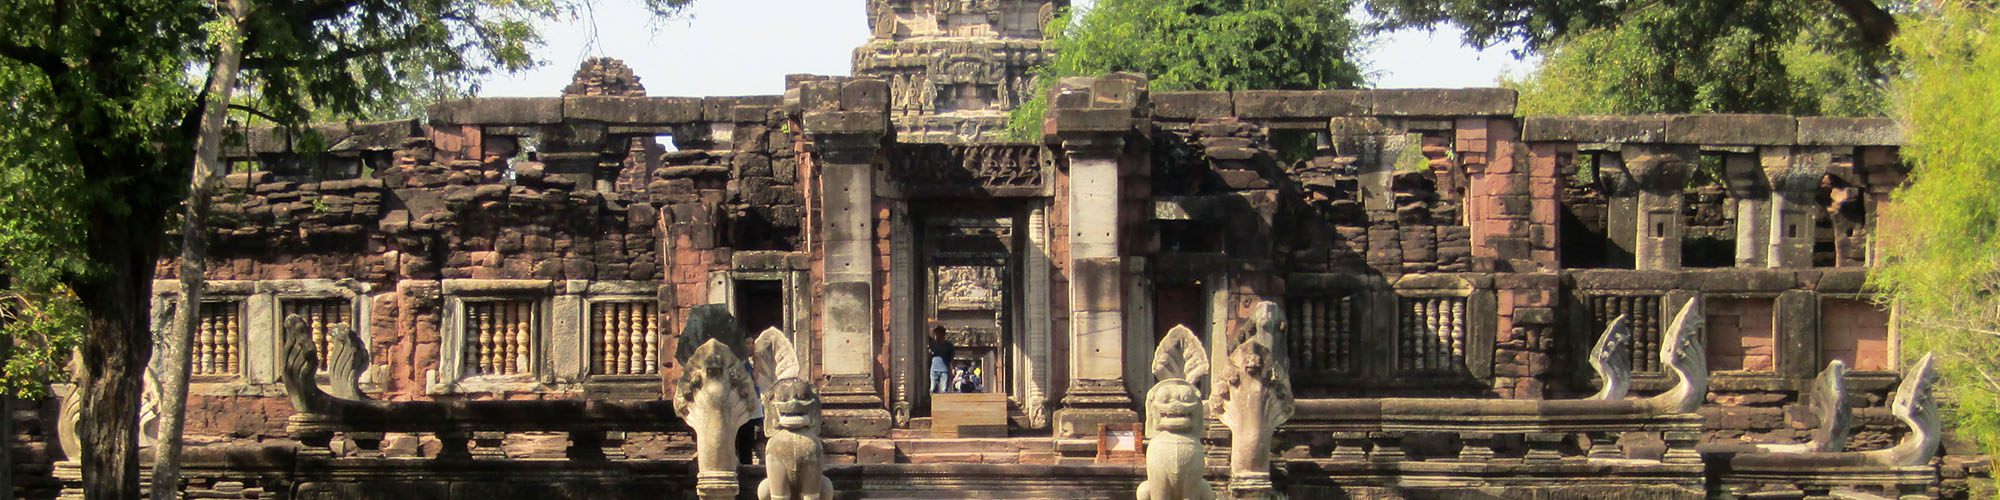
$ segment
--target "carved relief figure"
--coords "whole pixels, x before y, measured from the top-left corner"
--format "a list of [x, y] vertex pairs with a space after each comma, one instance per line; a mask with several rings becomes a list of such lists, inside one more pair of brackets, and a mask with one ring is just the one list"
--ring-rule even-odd
[[1146, 480], [1138, 487], [1136, 497], [1140, 500], [1208, 500], [1213, 498], [1213, 490], [1204, 478], [1205, 447], [1201, 441], [1203, 422], [1203, 401], [1198, 385], [1208, 374], [1207, 351], [1188, 328], [1176, 325], [1155, 350], [1152, 372], [1158, 380], [1146, 397], [1146, 428], [1149, 432], [1146, 453]]
[[1285, 327], [1285, 317], [1274, 302], [1266, 301], [1258, 304], [1252, 318], [1253, 332], [1243, 338], [1232, 350], [1218, 374], [1209, 408], [1231, 432], [1232, 446], [1230, 461], [1232, 490], [1242, 487], [1268, 487], [1271, 439], [1276, 428], [1290, 418], [1295, 408], [1286, 368], [1272, 355], [1271, 346]]

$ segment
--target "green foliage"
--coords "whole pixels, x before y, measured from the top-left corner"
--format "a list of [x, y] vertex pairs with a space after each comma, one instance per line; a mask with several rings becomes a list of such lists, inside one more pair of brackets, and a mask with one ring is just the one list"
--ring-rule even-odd
[[[15, 0], [0, 3], [0, 77], [0, 186], [0, 274], [11, 279], [0, 295], [0, 335], [11, 336], [17, 348], [0, 377], [0, 387], [27, 392], [58, 374], [69, 349], [85, 338], [84, 325], [130, 323], [132, 308], [120, 285], [145, 290], [161, 246], [162, 224], [185, 197], [204, 86], [201, 81], [221, 39], [240, 35], [243, 42], [240, 103], [285, 126], [314, 117], [406, 117], [414, 108], [399, 105], [431, 97], [465, 95], [471, 81], [484, 73], [522, 69], [535, 64], [530, 51], [540, 42], [532, 21], [564, 17], [590, 0], [385, 0], [278, 2], [250, 0], [250, 14], [238, 33], [225, 29], [214, 2], [203, 0]], [[648, 9], [671, 14], [692, 0], [644, 0]], [[89, 338], [88, 346], [117, 346], [133, 340]]]
[[1350, 6], [1349, 0], [1101, 0], [1072, 25], [1068, 12], [1058, 16], [1044, 33], [1052, 33], [1056, 55], [1038, 71], [1041, 90], [1034, 99], [1018, 107], [1010, 121], [1010, 133], [1020, 139], [1036, 138], [1047, 104], [1047, 92], [1061, 77], [1095, 75], [1125, 71], [1148, 74], [1152, 90], [1323, 89], [1356, 87], [1364, 81], [1359, 67], [1352, 62], [1358, 54], [1361, 32], [1344, 17]]
[[1899, 328], [1905, 360], [1929, 351], [1936, 354], [1943, 381], [1942, 401], [1956, 431], [1974, 439], [1989, 454], [2000, 450], [2000, 367], [2000, 197], [2000, 134], [2000, 107], [1994, 106], [1991, 94], [2000, 84], [2000, 12], [1992, 7], [1942, 1], [1942, 10], [1915, 15], [1894, 42], [1910, 78], [1897, 86], [1898, 112], [1906, 127], [1907, 143], [1901, 152], [1913, 168], [1909, 184], [1895, 195], [1896, 202], [1881, 215], [1881, 266], [1871, 273], [1871, 283], [1887, 293], [1901, 309]]
[[1887, 58], [1845, 42], [1840, 16], [1825, 12], [1820, 4], [1780, 1], [1755, 2], [1680, 2], [1635, 8], [1617, 25], [1585, 31], [1556, 41], [1545, 42], [1545, 59], [1535, 73], [1525, 80], [1506, 82], [1521, 91], [1520, 108], [1523, 115], [1752, 112], [1809, 115], [1878, 116], [1886, 112], [1885, 90], [1880, 76]]

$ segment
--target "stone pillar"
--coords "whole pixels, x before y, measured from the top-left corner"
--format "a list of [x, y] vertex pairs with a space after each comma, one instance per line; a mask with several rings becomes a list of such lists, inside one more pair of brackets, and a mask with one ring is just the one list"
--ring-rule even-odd
[[1600, 151], [1597, 157], [1596, 171], [1600, 180], [1606, 187], [1607, 204], [1605, 217], [1607, 245], [1604, 252], [1606, 266], [1637, 269], [1632, 259], [1635, 253], [1638, 225], [1637, 186], [1627, 169], [1620, 153], [1615, 151]]
[[1126, 338], [1123, 311], [1128, 280], [1121, 238], [1121, 155], [1134, 131], [1136, 109], [1143, 109], [1147, 83], [1143, 76], [1120, 73], [1097, 78], [1066, 78], [1058, 85], [1044, 130], [1059, 145], [1068, 159], [1069, 189], [1069, 326], [1070, 379], [1062, 408], [1055, 413], [1056, 436], [1079, 437], [1097, 434], [1097, 424], [1138, 422], [1134, 404], [1124, 382]]
[[1871, 235], [1866, 264], [1872, 266], [1878, 263], [1880, 239], [1872, 237], [1884, 228], [1880, 216], [1891, 204], [1891, 194], [1906, 182], [1909, 171], [1901, 162], [1898, 149], [1894, 147], [1861, 147], [1856, 150], [1857, 161], [1866, 181], [1867, 197], [1865, 208], [1867, 218], [1866, 226]]
[[1736, 240], [1735, 263], [1736, 267], [1760, 268], [1766, 266], [1768, 239], [1770, 234], [1768, 217], [1771, 192], [1770, 186], [1759, 165], [1758, 158], [1747, 154], [1732, 154], [1725, 157], [1724, 164], [1726, 185], [1732, 202], [1736, 223]]
[[1818, 210], [1815, 195], [1831, 161], [1831, 152], [1823, 147], [1768, 147], [1760, 150], [1764, 173], [1772, 189], [1769, 209], [1766, 265], [1772, 268], [1811, 268], [1815, 230], [1815, 215]]
[[1023, 410], [1032, 428], [1045, 428], [1049, 425], [1050, 409], [1049, 394], [1052, 390], [1051, 349], [1053, 338], [1052, 304], [1048, 298], [1051, 294], [1051, 268], [1049, 224], [1049, 208], [1045, 202], [1039, 202], [1030, 209], [1027, 223], [1028, 245], [1023, 255], [1023, 272], [1027, 296], [1035, 299], [1024, 301], [1023, 313], [1025, 324], [1023, 328], [1025, 367], [1021, 372], [1026, 380], [1026, 399]]
[[1684, 223], [1682, 215], [1683, 193], [1700, 153], [1696, 146], [1626, 144], [1622, 148], [1626, 168], [1636, 183], [1639, 191], [1636, 205], [1635, 268], [1642, 270], [1671, 270], [1680, 268]]
[[823, 300], [820, 304], [826, 431], [831, 436], [887, 436], [892, 420], [877, 383], [885, 374], [877, 371], [875, 272], [874, 167], [888, 129], [886, 83], [874, 79], [840, 78], [802, 83], [800, 91], [805, 131], [815, 146], [819, 159], [821, 216], [816, 227], [824, 254]]

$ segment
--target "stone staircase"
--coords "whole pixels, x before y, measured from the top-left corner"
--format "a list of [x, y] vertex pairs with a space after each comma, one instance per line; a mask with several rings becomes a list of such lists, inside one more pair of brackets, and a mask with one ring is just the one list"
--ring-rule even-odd
[[913, 418], [908, 428], [893, 429], [889, 438], [834, 438], [826, 440], [828, 459], [836, 464], [928, 464], [1059, 465], [1072, 466], [1096, 464], [1097, 441], [1093, 439], [1064, 439], [1041, 435], [1022, 435], [1000, 438], [932, 437], [928, 418]]

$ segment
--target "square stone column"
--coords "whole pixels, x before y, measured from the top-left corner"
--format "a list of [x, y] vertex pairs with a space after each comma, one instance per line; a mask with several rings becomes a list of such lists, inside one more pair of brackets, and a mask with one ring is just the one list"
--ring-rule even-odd
[[1815, 195], [1831, 161], [1831, 150], [1823, 147], [1767, 147], [1760, 150], [1763, 171], [1771, 187], [1767, 226], [1768, 232], [1766, 265], [1771, 268], [1811, 268], [1818, 209]]
[[877, 369], [877, 311], [875, 255], [874, 170], [889, 126], [886, 111], [887, 85], [879, 79], [838, 78], [800, 84], [800, 104], [804, 109], [804, 130], [815, 147], [818, 161], [820, 217], [814, 229], [823, 248], [824, 282], [820, 301], [824, 408], [825, 430], [829, 436], [887, 436], [892, 420], [878, 383], [886, 375]]
[[1621, 147], [1626, 168], [1639, 188], [1636, 213], [1635, 268], [1642, 270], [1672, 270], [1680, 268], [1682, 253], [1681, 245], [1685, 228], [1681, 212], [1684, 201], [1682, 196], [1699, 156], [1698, 147], [1689, 145], [1654, 145], [1626, 144]]
[[1055, 412], [1055, 434], [1062, 437], [1095, 436], [1098, 424], [1138, 422], [1138, 416], [1123, 377], [1128, 344], [1124, 314], [1130, 277], [1127, 273], [1125, 246], [1120, 237], [1127, 207], [1123, 199], [1121, 157], [1128, 141], [1145, 122], [1135, 110], [1144, 109], [1147, 83], [1143, 76], [1120, 73], [1097, 78], [1065, 78], [1057, 87], [1044, 129], [1050, 141], [1061, 145], [1068, 168], [1068, 211], [1069, 332], [1070, 374], [1062, 409]]
[[1760, 268], [1766, 266], [1768, 239], [1770, 235], [1768, 218], [1771, 190], [1762, 170], [1758, 156], [1747, 154], [1729, 154], [1724, 160], [1726, 185], [1732, 202], [1736, 225], [1735, 267]]

